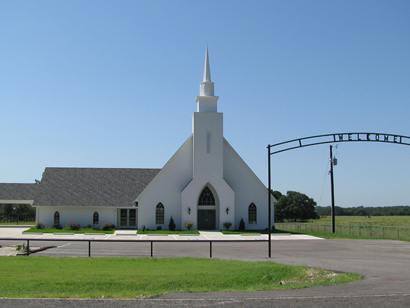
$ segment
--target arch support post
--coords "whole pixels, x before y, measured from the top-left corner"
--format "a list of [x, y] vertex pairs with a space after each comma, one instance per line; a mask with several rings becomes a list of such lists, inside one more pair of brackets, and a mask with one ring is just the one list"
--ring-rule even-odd
[[267, 146], [268, 154], [268, 257], [271, 258], [271, 234], [272, 230], [271, 229], [272, 225], [271, 220], [271, 175], [271, 158], [270, 145]]

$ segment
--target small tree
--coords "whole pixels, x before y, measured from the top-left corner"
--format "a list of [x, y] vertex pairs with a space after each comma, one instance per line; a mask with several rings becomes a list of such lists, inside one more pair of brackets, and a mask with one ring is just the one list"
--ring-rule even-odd
[[243, 217], [240, 221], [239, 225], [239, 229], [240, 231], [244, 231], [245, 229], [245, 223], [243, 219]]
[[176, 226], [172, 217], [173, 216], [171, 216], [169, 224], [169, 226], [168, 226], [170, 231], [175, 231], [176, 227]]
[[318, 218], [318, 216], [315, 209], [316, 203], [313, 199], [302, 193], [292, 191], [288, 191], [286, 195], [281, 196], [275, 205], [275, 215], [276, 221], [292, 220], [293, 221], [312, 219]]
[[232, 223], [230, 222], [226, 222], [222, 225], [224, 225], [225, 230], [229, 230], [232, 225]]

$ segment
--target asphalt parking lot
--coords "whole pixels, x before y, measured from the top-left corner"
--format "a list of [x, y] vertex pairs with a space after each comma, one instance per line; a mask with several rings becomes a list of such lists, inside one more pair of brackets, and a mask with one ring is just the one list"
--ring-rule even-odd
[[[95, 307], [163, 307], [172, 305], [185, 306], [272, 307], [376, 307], [410, 307], [410, 243], [395, 241], [361, 240], [294, 240], [292, 241], [272, 241], [272, 261], [290, 264], [301, 264], [339, 271], [360, 273], [365, 276], [363, 280], [349, 284], [327, 287], [321, 287], [297, 290], [243, 293], [204, 293], [170, 294], [154, 299], [126, 301], [90, 301], [16, 300], [0, 300], [0, 306], [31, 307]], [[267, 260], [266, 242], [259, 243], [214, 243], [213, 257], [218, 258], [257, 260]], [[114, 255], [135, 256], [148, 256], [150, 252], [148, 243], [94, 243], [92, 249], [92, 256], [110, 256]], [[207, 243], [157, 243], [154, 248], [154, 255], [158, 257], [167, 256], [185, 256], [208, 257], [209, 249]], [[86, 256], [88, 252], [86, 243], [55, 242], [58, 247], [41, 252], [34, 255], [67, 256]]]

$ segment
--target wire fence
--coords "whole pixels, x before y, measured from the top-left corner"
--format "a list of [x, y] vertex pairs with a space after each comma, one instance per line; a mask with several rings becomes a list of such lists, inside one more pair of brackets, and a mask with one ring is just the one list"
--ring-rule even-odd
[[0, 224], [35, 224], [35, 216], [29, 215], [18, 215], [20, 216], [14, 215], [0, 215]]
[[[410, 227], [370, 225], [352, 224], [336, 224], [336, 235], [354, 238], [375, 239], [386, 239], [397, 240], [410, 241]], [[277, 229], [291, 232], [304, 233], [323, 234], [332, 233], [331, 224], [300, 223], [275, 223], [276, 230]]]

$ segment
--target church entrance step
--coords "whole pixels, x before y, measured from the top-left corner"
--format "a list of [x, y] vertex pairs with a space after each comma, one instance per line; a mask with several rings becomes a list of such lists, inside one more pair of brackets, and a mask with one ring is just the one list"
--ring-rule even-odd
[[122, 236], [136, 236], [137, 234], [136, 235], [136, 230], [116, 230], [115, 233], [115, 235]]

